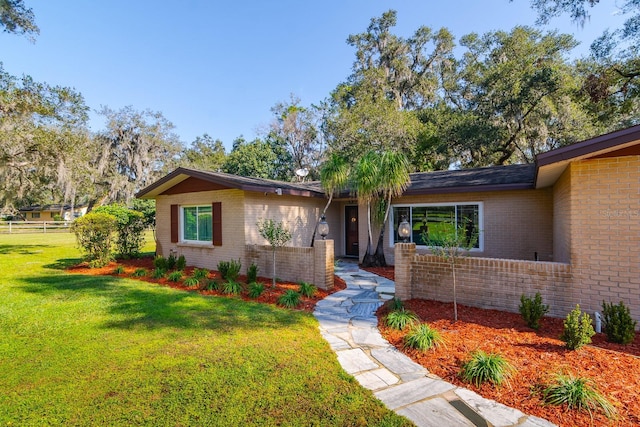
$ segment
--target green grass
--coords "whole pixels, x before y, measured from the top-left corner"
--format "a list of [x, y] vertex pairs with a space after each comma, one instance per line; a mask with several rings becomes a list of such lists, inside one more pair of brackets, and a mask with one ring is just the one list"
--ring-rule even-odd
[[316, 320], [310, 314], [236, 299], [209, 297], [121, 277], [66, 274], [63, 268], [78, 262], [81, 257], [70, 234], [34, 235], [0, 235], [0, 421], [0, 425], [373, 425], [385, 426], [410, 425], [407, 421], [387, 409], [340, 368], [335, 355], [319, 334]]
[[505, 358], [498, 354], [490, 353], [488, 354], [480, 350], [472, 352], [471, 359], [464, 363], [461, 370], [460, 375], [465, 381], [472, 383], [479, 387], [483, 383], [488, 381], [496, 385], [500, 385], [504, 382], [508, 382], [508, 380], [515, 371], [513, 367]]

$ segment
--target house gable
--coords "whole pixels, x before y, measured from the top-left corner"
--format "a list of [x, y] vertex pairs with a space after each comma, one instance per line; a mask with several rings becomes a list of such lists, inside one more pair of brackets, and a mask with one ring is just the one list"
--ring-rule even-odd
[[228, 189], [232, 187], [230, 187], [204, 180], [193, 177], [189, 177], [183, 181], [182, 181], [162, 192], [161, 195], [171, 195], [183, 193], [190, 193], [194, 192], [207, 191]]

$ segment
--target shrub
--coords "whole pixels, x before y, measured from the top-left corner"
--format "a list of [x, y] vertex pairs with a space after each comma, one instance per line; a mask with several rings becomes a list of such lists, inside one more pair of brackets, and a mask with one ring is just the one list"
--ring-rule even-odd
[[193, 270], [192, 277], [197, 279], [198, 280], [203, 280], [207, 278], [209, 274], [209, 271], [206, 269], [200, 269], [196, 268]]
[[284, 294], [279, 297], [277, 301], [279, 305], [289, 308], [293, 308], [297, 306], [300, 302], [301, 294], [293, 290], [289, 289]]
[[116, 219], [117, 236], [116, 243], [116, 249], [120, 256], [126, 258], [136, 257], [140, 255], [140, 250], [144, 243], [144, 238], [143, 233], [145, 228], [144, 215], [140, 212], [129, 209], [125, 206], [117, 204], [110, 204], [112, 205], [100, 206], [93, 211], [96, 213], [103, 213], [113, 215]]
[[220, 261], [218, 264], [218, 270], [224, 280], [231, 281], [236, 281], [239, 275], [241, 267], [241, 261], [230, 260], [232, 261]]
[[299, 285], [299, 292], [303, 295], [309, 298], [312, 298], [314, 294], [315, 294], [317, 290], [315, 286], [312, 284], [305, 282], [301, 282]]
[[261, 296], [264, 291], [264, 284], [255, 282], [251, 282], [249, 286], [249, 290], [248, 293], [249, 297], [255, 299]]
[[400, 298], [396, 297], [394, 297], [391, 301], [391, 310], [400, 310], [404, 308], [404, 304]]
[[220, 290], [220, 284], [215, 280], [209, 280], [205, 286], [205, 289], [208, 290]]
[[406, 309], [403, 307], [393, 311], [388, 314], [386, 318], [386, 322], [387, 326], [398, 330], [402, 330], [409, 325], [413, 325], [419, 320], [417, 315], [411, 311]]
[[471, 354], [471, 359], [463, 364], [460, 375], [465, 381], [470, 382], [478, 386], [487, 381], [491, 381], [495, 386], [507, 381], [514, 371], [513, 367], [505, 358], [500, 355], [491, 353], [489, 354], [479, 350]]
[[229, 280], [224, 284], [223, 288], [223, 292], [227, 294], [229, 294], [236, 295], [241, 293], [242, 289], [242, 287], [240, 283], [234, 280]]
[[635, 339], [635, 329], [637, 322], [631, 317], [629, 308], [625, 306], [622, 300], [619, 304], [615, 305], [611, 303], [608, 304], [603, 301], [603, 326], [609, 342], [624, 344], [630, 344]]
[[92, 212], [84, 216], [75, 220], [72, 225], [71, 229], [75, 234], [78, 245], [86, 254], [86, 258], [92, 268], [105, 266], [111, 261], [111, 249], [117, 224], [114, 216], [104, 213], [98, 213]]
[[125, 272], [125, 268], [123, 266], [119, 265], [114, 269], [113, 273], [116, 274], [121, 274]]
[[172, 270], [176, 268], [177, 259], [174, 253], [170, 253], [169, 257], [167, 259], [167, 263], [166, 265], [168, 270]]
[[422, 324], [413, 327], [404, 338], [405, 346], [419, 350], [425, 351], [434, 347], [437, 347], [443, 344], [443, 339], [439, 332], [426, 324]]
[[146, 269], [144, 268], [137, 268], [132, 274], [133, 277], [143, 277], [147, 275], [148, 273]]
[[166, 270], [162, 268], [156, 267], [156, 268], [152, 273], [152, 278], [156, 279], [160, 279], [164, 277], [166, 273]]
[[180, 255], [177, 260], [175, 268], [178, 270], [184, 270], [184, 269], [186, 266], [186, 259], [184, 255]]
[[198, 279], [194, 277], [189, 277], [184, 281], [184, 285], [188, 287], [197, 287], [199, 284], [200, 283]]
[[562, 340], [566, 343], [566, 347], [572, 350], [577, 349], [591, 342], [591, 338], [595, 333], [591, 323], [591, 319], [588, 314], [581, 312], [579, 305], [576, 305], [576, 308], [570, 312], [564, 322], [564, 330], [560, 338]]
[[593, 381], [587, 378], [575, 377], [569, 375], [557, 374], [551, 383], [544, 388], [542, 394], [544, 402], [553, 405], [561, 405], [566, 404], [568, 409], [587, 410], [591, 415], [593, 410], [601, 409], [608, 418], [614, 418], [617, 412], [613, 404], [606, 399], [593, 385]]
[[253, 283], [257, 281], [258, 267], [256, 264], [252, 263], [247, 270], [247, 282], [249, 283]]
[[166, 270], [170, 269], [168, 267], [168, 260], [162, 256], [158, 254], [154, 259], [153, 263], [155, 267], [161, 269]]
[[540, 294], [538, 291], [533, 299], [524, 295], [521, 295], [521, 303], [519, 307], [519, 311], [527, 325], [531, 328], [537, 330], [540, 326], [540, 320], [549, 310], [549, 306], [542, 303], [542, 299]]
[[173, 282], [179, 282], [182, 278], [182, 271], [181, 271], [177, 270], [179, 271], [174, 271], [170, 273], [167, 277], [167, 280]]

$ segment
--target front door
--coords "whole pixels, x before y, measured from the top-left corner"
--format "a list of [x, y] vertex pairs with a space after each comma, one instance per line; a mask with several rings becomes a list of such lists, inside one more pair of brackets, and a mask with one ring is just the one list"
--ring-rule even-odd
[[358, 227], [358, 206], [345, 206], [345, 243], [346, 241], [345, 255], [359, 257]]

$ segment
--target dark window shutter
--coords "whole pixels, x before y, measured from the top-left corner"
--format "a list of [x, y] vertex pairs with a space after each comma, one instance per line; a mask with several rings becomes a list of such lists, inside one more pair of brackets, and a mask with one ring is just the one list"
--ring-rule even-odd
[[215, 246], [222, 246], [222, 229], [221, 206], [221, 202], [213, 202], [212, 205], [212, 216], [213, 244]]
[[171, 213], [170, 217], [171, 231], [171, 243], [175, 243], [179, 241], [179, 218], [178, 205], [171, 205]]

